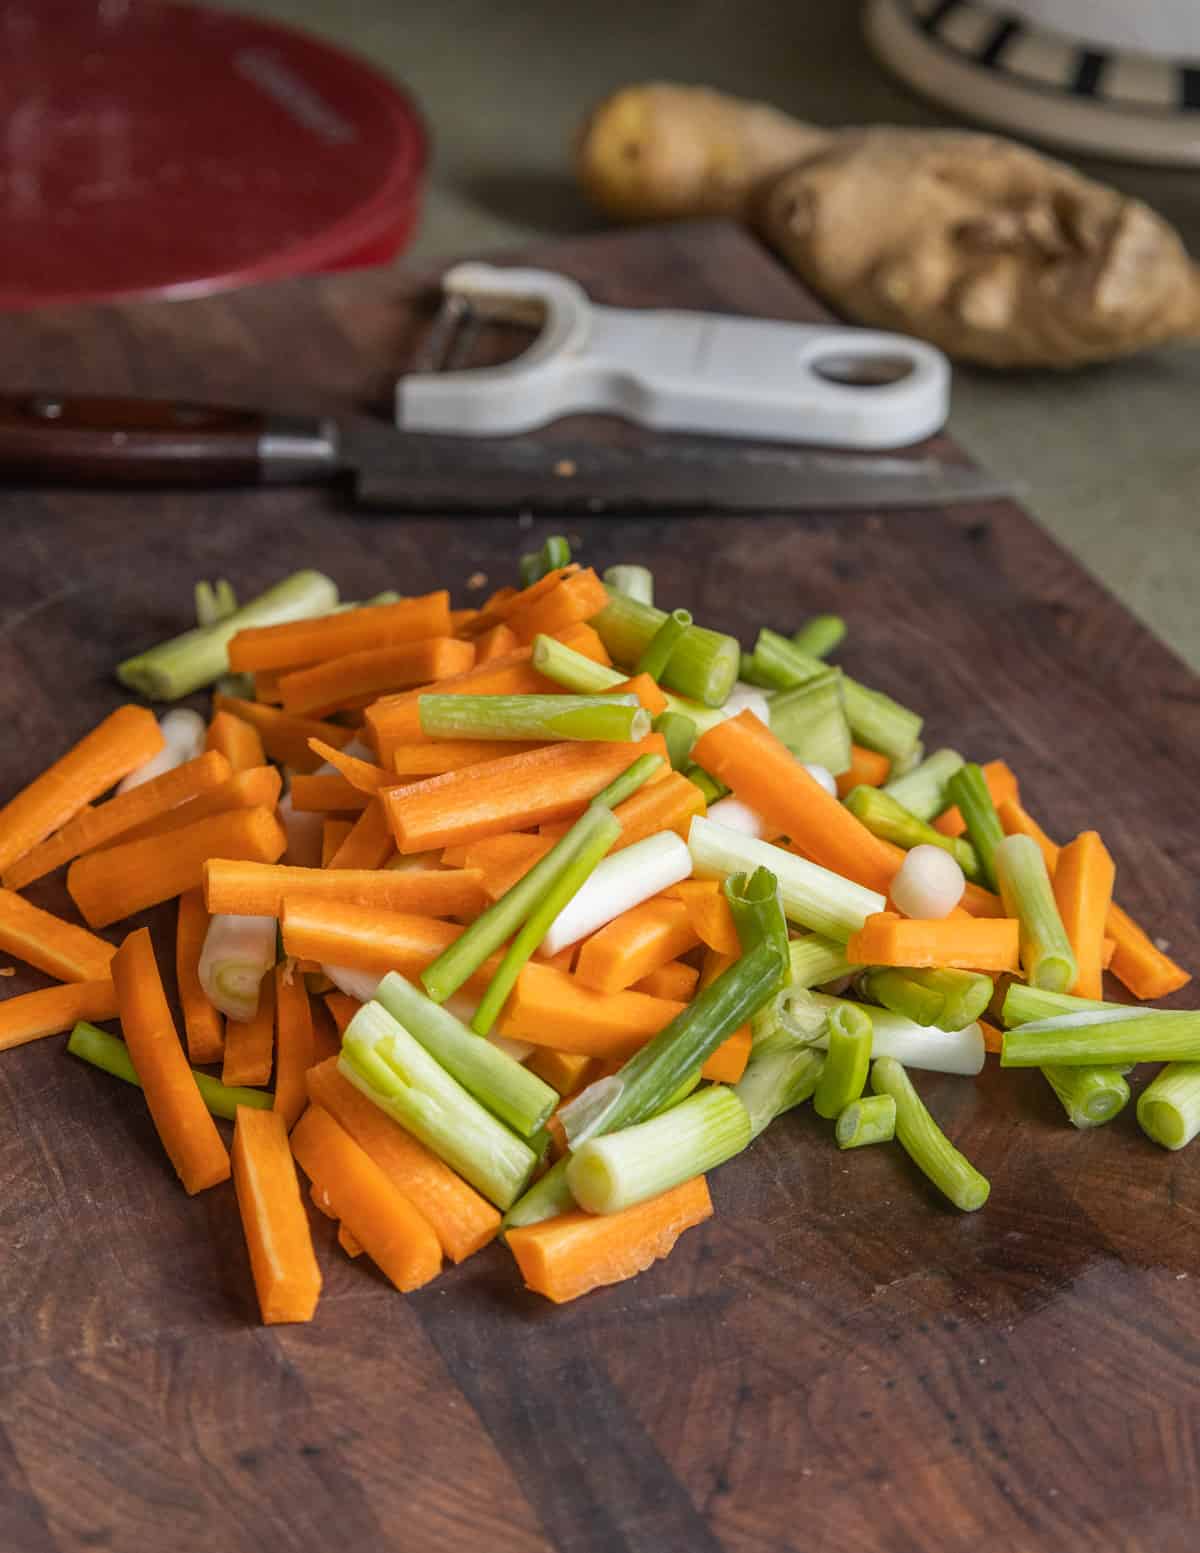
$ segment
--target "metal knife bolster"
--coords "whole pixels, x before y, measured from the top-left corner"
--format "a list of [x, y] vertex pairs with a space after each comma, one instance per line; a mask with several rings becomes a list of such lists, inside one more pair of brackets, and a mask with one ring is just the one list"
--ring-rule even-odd
[[329, 480], [341, 472], [344, 467], [338, 423], [331, 418], [273, 415], [265, 418], [257, 445], [259, 476], [264, 483], [290, 484]]

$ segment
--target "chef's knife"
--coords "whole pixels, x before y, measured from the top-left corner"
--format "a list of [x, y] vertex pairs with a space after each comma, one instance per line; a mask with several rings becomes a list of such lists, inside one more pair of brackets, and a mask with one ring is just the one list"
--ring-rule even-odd
[[974, 468], [927, 458], [794, 450], [674, 437], [651, 445], [607, 446], [521, 437], [490, 439], [409, 433], [362, 416], [339, 421], [172, 402], [31, 394], [0, 397], [0, 475], [11, 480], [95, 485], [216, 486], [311, 482], [349, 477], [356, 501], [375, 510], [397, 512], [501, 514], [525, 511], [544, 514], [753, 512], [923, 507], [999, 499], [1012, 494], [1010, 485]]

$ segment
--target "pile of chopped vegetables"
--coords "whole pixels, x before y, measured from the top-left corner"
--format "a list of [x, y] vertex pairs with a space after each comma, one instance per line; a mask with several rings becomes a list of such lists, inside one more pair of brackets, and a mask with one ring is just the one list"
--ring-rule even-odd
[[[656, 608], [646, 568], [582, 569], [555, 536], [479, 608], [452, 609], [447, 591], [344, 605], [328, 577], [302, 571], [240, 609], [228, 583], [197, 587], [197, 628], [120, 665], [120, 682], [148, 699], [176, 700], [213, 685], [211, 716], [122, 705], [0, 810], [0, 947], [58, 983], [0, 1002], [0, 1049], [69, 1030], [68, 1051], [142, 1090], [164, 1149], [189, 1194], [233, 1178], [264, 1322], [310, 1320], [322, 1285], [295, 1164], [350, 1257], [365, 1253], [401, 1291], [417, 1288], [502, 1235], [527, 1286], [558, 1302], [638, 1274], [713, 1211], [704, 1174], [744, 1150], [781, 1114], [809, 1100], [841, 1150], [895, 1140], [952, 1204], [969, 1212], [986, 1203], [990, 1185], [942, 1132], [911, 1081], [910, 1068], [976, 1076], [991, 1050], [1005, 1067], [1039, 1067], [1076, 1128], [1107, 1123], [1128, 1101], [1130, 1064], [1166, 1063], [1138, 1099], [1137, 1118], [1150, 1140], [1175, 1150], [1200, 1132], [1200, 1014], [1104, 1001], [1105, 968], [1139, 1001], [1165, 997], [1190, 979], [1113, 900], [1115, 864], [1094, 830], [1058, 847], [1025, 810], [1011, 769], [921, 747], [922, 718], [828, 663], [845, 630], [836, 616], [815, 617], [790, 638], [764, 628], [747, 654], [733, 638]], [[177, 902], [176, 967], [182, 1043], [146, 927], [112, 945], [95, 932], [169, 900]], [[18, 893], [60, 868], [86, 928], [41, 909]], [[231, 1150], [213, 1117], [234, 1121]]]

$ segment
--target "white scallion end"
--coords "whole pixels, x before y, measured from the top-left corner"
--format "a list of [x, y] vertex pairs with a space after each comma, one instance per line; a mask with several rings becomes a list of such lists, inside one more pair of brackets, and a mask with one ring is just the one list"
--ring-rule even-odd
[[959, 904], [965, 890], [965, 877], [956, 859], [941, 848], [922, 843], [909, 851], [891, 886], [891, 898], [896, 907], [907, 917], [918, 919], [943, 919]]

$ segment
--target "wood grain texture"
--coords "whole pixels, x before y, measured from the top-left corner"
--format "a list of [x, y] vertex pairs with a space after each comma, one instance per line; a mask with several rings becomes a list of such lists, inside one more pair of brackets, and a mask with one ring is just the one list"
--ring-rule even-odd
[[[641, 1279], [557, 1310], [518, 1289], [509, 1257], [496, 1245], [408, 1299], [336, 1251], [329, 1221], [313, 1221], [327, 1289], [310, 1328], [261, 1329], [230, 1186], [189, 1202], [175, 1183], [138, 1094], [66, 1058], [59, 1038], [6, 1054], [0, 1065], [0, 1544], [19, 1553], [146, 1549], [379, 1553], [435, 1546], [520, 1553], [774, 1553], [836, 1546], [845, 1553], [1186, 1553], [1200, 1513], [1199, 1155], [1154, 1150], [1128, 1113], [1098, 1133], [1075, 1134], [1037, 1073], [987, 1070], [978, 1083], [929, 1075], [919, 1085], [939, 1120], [994, 1183], [987, 1209], [967, 1218], [943, 1207], [893, 1148], [841, 1156], [809, 1110], [788, 1117], [712, 1180], [717, 1216]], [[1199, 683], [1015, 508], [996, 503], [972, 510], [750, 520], [573, 522], [590, 565], [635, 559], [654, 567], [665, 599], [742, 636], [832, 607], [851, 621], [845, 667], [925, 711], [930, 740], [1015, 766], [1029, 806], [1059, 839], [1095, 824], [1117, 859], [1119, 897], [1187, 963], [1200, 966]], [[390, 587], [417, 593], [483, 572], [497, 586], [553, 524], [358, 516], [322, 490], [132, 493], [38, 490], [0, 494], [5, 563], [0, 577], [1, 797], [117, 704], [113, 663], [187, 623], [193, 581], [226, 574], [246, 596], [300, 565], [328, 569], [352, 598]], [[421, 337], [420, 278], [384, 273], [288, 283], [219, 299], [0, 319], [8, 389], [168, 395], [321, 412], [381, 402]], [[713, 225], [590, 239], [528, 256], [564, 268], [608, 303], [708, 306], [801, 319], [820, 314], [766, 255], [734, 229]], [[147, 914], [168, 978], [174, 913]], [[638, 440], [632, 429], [578, 421], [561, 433]], [[37, 903], [63, 908], [60, 880], [30, 890]], [[5, 991], [43, 984], [23, 968]]]

